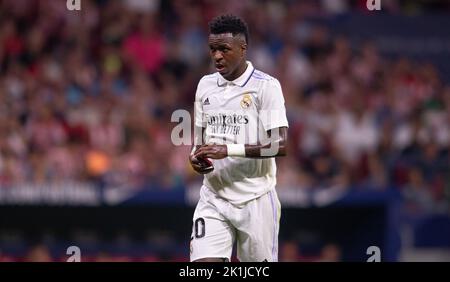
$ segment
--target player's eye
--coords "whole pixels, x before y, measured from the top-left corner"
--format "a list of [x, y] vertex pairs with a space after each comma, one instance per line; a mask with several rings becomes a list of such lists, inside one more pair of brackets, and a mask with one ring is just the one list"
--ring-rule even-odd
[[226, 53], [230, 51], [231, 49], [231, 48], [223, 46], [222, 48], [221, 46], [219, 50], [224, 53]]
[[215, 52], [220, 51], [222, 53], [226, 53], [230, 51], [231, 49], [232, 48], [222, 46], [216, 47], [210, 46], [209, 49], [210, 49], [210, 53], [214, 54]]

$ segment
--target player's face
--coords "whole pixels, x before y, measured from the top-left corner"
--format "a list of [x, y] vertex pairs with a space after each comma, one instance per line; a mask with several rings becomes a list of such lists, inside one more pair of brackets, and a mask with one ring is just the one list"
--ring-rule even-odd
[[229, 80], [233, 80], [240, 76], [240, 67], [245, 63], [245, 59], [246, 47], [245, 42], [239, 37], [234, 37], [229, 32], [224, 34], [211, 34], [208, 41], [210, 50], [210, 55], [212, 59], [216, 69], [223, 77]]

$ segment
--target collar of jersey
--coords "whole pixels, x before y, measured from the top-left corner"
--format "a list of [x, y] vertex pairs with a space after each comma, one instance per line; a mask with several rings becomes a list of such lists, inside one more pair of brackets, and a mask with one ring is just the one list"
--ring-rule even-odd
[[232, 81], [226, 80], [223, 76], [218, 73], [218, 78], [217, 83], [219, 87], [225, 86], [226, 84], [230, 82], [235, 85], [242, 87], [246, 85], [253, 73], [255, 69], [250, 61], [246, 61], [247, 63], [247, 67], [244, 73], [239, 77]]

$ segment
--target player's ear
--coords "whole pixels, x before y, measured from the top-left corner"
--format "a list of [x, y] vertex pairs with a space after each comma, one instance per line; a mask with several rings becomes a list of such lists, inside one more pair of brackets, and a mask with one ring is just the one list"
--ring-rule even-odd
[[244, 57], [246, 56], [247, 48], [247, 44], [243, 42], [242, 44], [241, 42], [241, 46], [242, 56]]

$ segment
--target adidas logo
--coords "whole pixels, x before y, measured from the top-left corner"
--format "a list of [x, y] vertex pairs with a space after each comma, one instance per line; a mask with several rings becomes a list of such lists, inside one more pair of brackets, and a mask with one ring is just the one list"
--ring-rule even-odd
[[207, 99], [203, 102], [203, 105], [210, 105], [209, 98], [205, 98]]

